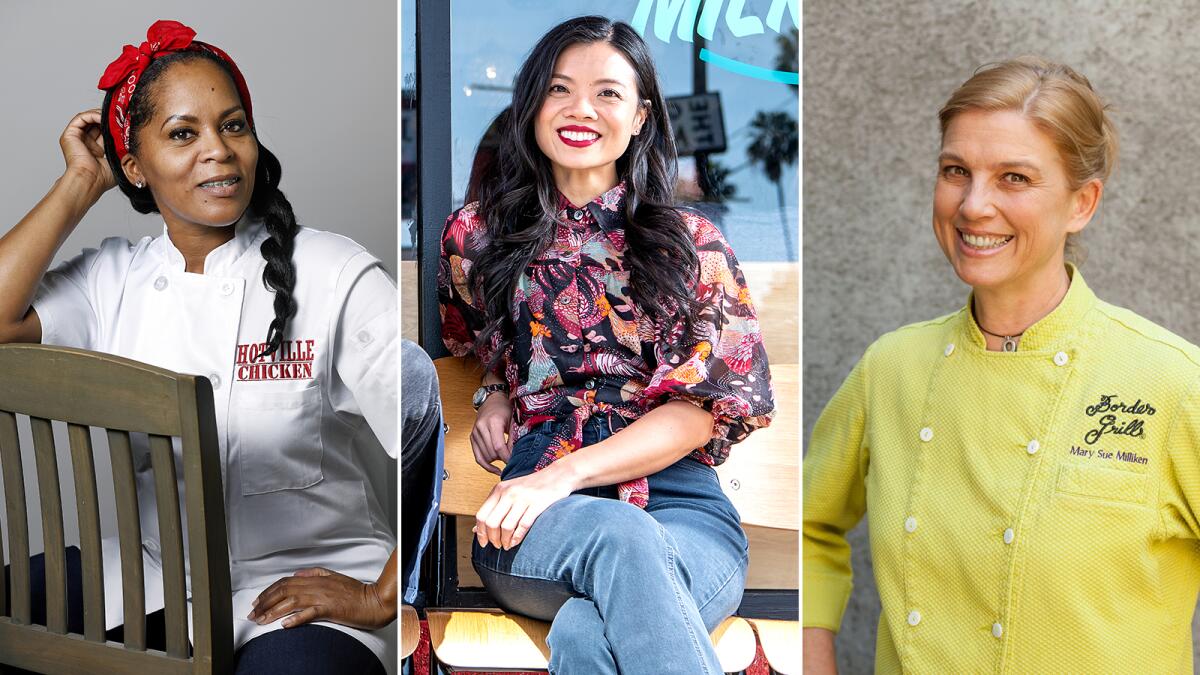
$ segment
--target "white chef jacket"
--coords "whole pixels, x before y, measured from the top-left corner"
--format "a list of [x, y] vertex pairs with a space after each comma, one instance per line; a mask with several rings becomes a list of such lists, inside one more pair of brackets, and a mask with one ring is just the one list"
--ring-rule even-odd
[[[394, 473], [396, 450], [397, 297], [395, 285], [375, 257], [347, 237], [302, 227], [295, 240], [297, 314], [288, 322], [283, 350], [258, 361], [272, 319], [274, 294], [264, 285], [261, 243], [269, 236], [262, 222], [247, 215], [236, 227], [234, 238], [207, 254], [203, 274], [185, 273], [185, 259], [166, 234], [134, 243], [115, 237], [46, 273], [33, 302], [42, 326], [42, 342], [112, 353], [175, 371], [206, 376], [213, 385], [230, 547], [235, 647], [281, 626], [278, 621], [264, 627], [246, 620], [253, 599], [274, 581], [306, 567], [322, 566], [366, 582], [375, 581], [395, 546], [387, 475]], [[148, 613], [164, 606], [158, 528], [148, 447], [135, 447]], [[114, 536], [104, 541], [107, 627], [123, 624], [118, 544]], [[391, 672], [395, 665], [395, 624], [371, 633], [321, 621], [356, 638], [374, 652]], [[177, 466], [182, 458], [176, 441]]]

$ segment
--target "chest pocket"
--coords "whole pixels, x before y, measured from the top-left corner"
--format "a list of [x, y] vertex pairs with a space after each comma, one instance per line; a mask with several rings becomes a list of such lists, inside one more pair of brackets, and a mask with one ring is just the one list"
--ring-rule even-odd
[[309, 487], [321, 481], [323, 449], [321, 430], [323, 407], [321, 390], [316, 381], [298, 391], [274, 392], [258, 392], [251, 386], [243, 386], [234, 398], [236, 421], [233, 426], [240, 452], [242, 495], [252, 495]]
[[1148, 475], [1140, 473], [1074, 464], [1065, 464], [1060, 467], [1056, 486], [1057, 492], [1073, 495], [1093, 498], [1111, 502], [1122, 502], [1132, 504], [1144, 504], [1147, 496]]

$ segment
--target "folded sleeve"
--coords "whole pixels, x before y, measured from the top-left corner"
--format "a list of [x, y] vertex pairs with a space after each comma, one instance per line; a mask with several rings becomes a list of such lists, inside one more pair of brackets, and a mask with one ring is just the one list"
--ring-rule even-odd
[[397, 380], [399, 364], [398, 307], [396, 285], [371, 254], [365, 251], [356, 255], [344, 268], [337, 283], [338, 291], [344, 297], [334, 332], [333, 368], [336, 374], [336, 385], [330, 389], [330, 399], [340, 413], [362, 416], [388, 455], [394, 459], [397, 453]]
[[50, 270], [44, 274], [31, 304], [38, 315], [42, 330], [42, 344], [89, 349], [96, 349], [99, 331], [99, 314], [93, 288], [92, 273], [100, 256], [100, 249], [85, 249], [82, 253]]
[[[735, 255], [715, 225], [699, 215], [685, 213], [684, 217], [693, 233], [700, 264], [695, 291], [701, 311], [690, 335], [684, 336], [682, 322], [678, 322], [655, 341], [655, 370], [643, 394], [647, 399], [686, 400], [712, 412], [714, 421], [711, 439], [697, 455], [698, 459], [714, 465], [724, 463], [733, 444], [745, 439], [753, 430], [769, 425], [774, 409], [769, 366], [755, 309]], [[679, 345], [691, 345], [680, 350]]]
[[803, 625], [838, 631], [852, 590], [851, 552], [845, 535], [861, 520], [866, 508], [865, 480], [867, 465], [866, 414], [867, 402], [866, 373], [870, 350], [858, 363], [825, 408], [815, 424], [803, 464]]
[[486, 325], [486, 310], [482, 298], [468, 285], [468, 278], [473, 264], [486, 245], [486, 228], [476, 212], [476, 204], [471, 204], [457, 211], [448, 218], [442, 235], [437, 287], [437, 293], [442, 322], [442, 338], [447, 349], [455, 356], [465, 356], [473, 353], [485, 364], [490, 361], [498, 345], [499, 334], [493, 334], [493, 339], [482, 342], [476, 338]]
[[1168, 464], [1160, 495], [1160, 514], [1167, 537], [1195, 540], [1200, 539], [1200, 380], [1195, 380], [1181, 402], [1170, 432], [1166, 436]]

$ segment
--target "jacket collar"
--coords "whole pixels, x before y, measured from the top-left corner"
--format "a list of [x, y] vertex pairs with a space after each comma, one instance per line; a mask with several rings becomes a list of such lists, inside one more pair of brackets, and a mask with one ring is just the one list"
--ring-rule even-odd
[[[205, 259], [205, 275], [220, 276], [237, 276], [231, 274], [231, 269], [247, 250], [260, 242], [261, 236], [266, 234], [262, 220], [247, 212], [235, 225], [235, 233], [233, 238], [209, 252]], [[155, 242], [161, 255], [166, 259], [168, 266], [183, 272], [186, 260], [171, 240], [164, 221], [162, 235]]]
[[[1073, 264], [1067, 262], [1067, 270], [1070, 280], [1068, 291], [1058, 306], [1048, 314], [1025, 330], [1020, 338], [1019, 351], [1023, 352], [1052, 350], [1066, 345], [1075, 335], [1083, 319], [1096, 303], [1097, 298], [1085, 282], [1082, 275]], [[986, 349], [986, 340], [973, 315], [973, 292], [963, 312], [963, 330], [969, 341], [982, 349]]]

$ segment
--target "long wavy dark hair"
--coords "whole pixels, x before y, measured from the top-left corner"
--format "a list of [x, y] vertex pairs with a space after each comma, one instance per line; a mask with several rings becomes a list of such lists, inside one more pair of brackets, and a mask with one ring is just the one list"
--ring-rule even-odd
[[[275, 315], [269, 326], [266, 341], [268, 347], [258, 356], [267, 357], [281, 348], [288, 322], [296, 314], [298, 306], [293, 294], [296, 278], [292, 257], [295, 237], [299, 229], [291, 204], [278, 187], [281, 177], [281, 167], [277, 158], [258, 139], [256, 131], [252, 128], [258, 147], [259, 156], [255, 173], [255, 185], [249, 208], [262, 219], [270, 236], [262, 244], [260, 250], [267, 263], [263, 273], [263, 284], [275, 293], [273, 305]], [[232, 72], [224, 61], [208, 51], [190, 50], [172, 53], [155, 59], [144, 72], [130, 101], [128, 113], [131, 123], [129, 153], [137, 154], [139, 129], [154, 116], [154, 84], [172, 64], [200, 60], [208, 61], [217, 65], [234, 81]], [[133, 208], [143, 214], [160, 212], [149, 187], [139, 188], [127, 179], [117, 157], [115, 140], [105, 123], [103, 136], [105, 153], [119, 188], [128, 197]], [[108, 111], [115, 88], [106, 94], [102, 110]]]
[[626, 182], [624, 260], [629, 269], [631, 296], [641, 311], [657, 323], [683, 318], [685, 335], [690, 334], [700, 307], [692, 292], [698, 273], [698, 256], [689, 229], [673, 203], [677, 169], [674, 139], [653, 60], [644, 41], [630, 25], [598, 16], [585, 16], [564, 21], [547, 32], [534, 47], [515, 78], [510, 120], [501, 136], [495, 180], [480, 183], [478, 212], [489, 230], [489, 242], [470, 272], [468, 283], [479, 292], [485, 305], [487, 324], [477, 339], [485, 342], [499, 331], [501, 344], [488, 368], [493, 370], [516, 336], [510, 308], [519, 280], [535, 256], [552, 243], [558, 208], [558, 194], [549, 159], [540, 151], [535, 138], [534, 123], [547, 94], [556, 61], [565, 48], [578, 44], [605, 42], [623, 55], [636, 72], [637, 97], [647, 109], [647, 120], [617, 163], [618, 177]]

